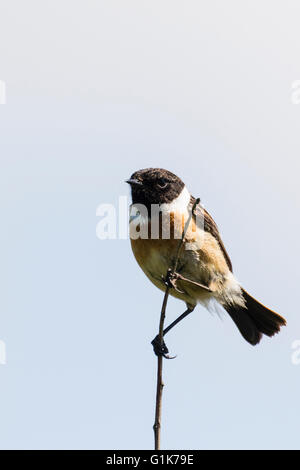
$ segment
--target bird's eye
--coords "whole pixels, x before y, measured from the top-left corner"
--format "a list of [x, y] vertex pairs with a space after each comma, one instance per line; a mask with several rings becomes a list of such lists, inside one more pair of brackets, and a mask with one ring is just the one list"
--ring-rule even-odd
[[159, 188], [164, 189], [167, 187], [168, 183], [168, 182], [165, 178], [161, 178], [157, 181], [159, 182], [157, 183]]

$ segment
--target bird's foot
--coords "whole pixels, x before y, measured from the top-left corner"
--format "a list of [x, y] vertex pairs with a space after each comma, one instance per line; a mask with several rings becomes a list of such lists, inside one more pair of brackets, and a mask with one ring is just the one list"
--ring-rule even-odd
[[173, 273], [171, 269], [169, 269], [166, 277], [164, 280], [165, 285], [169, 287], [170, 288], [174, 288], [177, 292], [182, 293], [183, 293], [177, 286], [177, 281], [180, 277], [181, 276], [177, 274], [179, 273], [174, 272]]
[[157, 335], [153, 340], [151, 343], [153, 347], [154, 353], [158, 356], [162, 356], [167, 359], [173, 359], [177, 356], [170, 356], [168, 355], [169, 351], [163, 339], [161, 343], [159, 336]]

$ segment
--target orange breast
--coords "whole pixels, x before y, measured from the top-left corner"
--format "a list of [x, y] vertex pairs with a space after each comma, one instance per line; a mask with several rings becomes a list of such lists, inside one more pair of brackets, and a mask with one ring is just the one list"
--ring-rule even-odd
[[[184, 218], [181, 217], [176, 220], [176, 216], [171, 215], [170, 222], [170, 238], [166, 239], [162, 237], [166, 234], [161, 226], [158, 239], [151, 238], [151, 225], [147, 221], [148, 229], [143, 231], [144, 235], [148, 232], [148, 239], [143, 238], [131, 239], [131, 244], [134, 255], [139, 265], [150, 280], [160, 289], [165, 290], [164, 280], [168, 269], [173, 267], [177, 254], [184, 225]], [[189, 279], [208, 285], [211, 278], [210, 272], [206, 267], [206, 263], [202, 263], [205, 257], [198, 248], [200, 241], [200, 234], [193, 231], [197, 227], [191, 222], [180, 254], [177, 271]], [[174, 296], [183, 300], [190, 305], [195, 305], [200, 297], [207, 297], [208, 294], [202, 289], [184, 281], [177, 281], [178, 288], [183, 292], [182, 294], [173, 289], [169, 292]]]

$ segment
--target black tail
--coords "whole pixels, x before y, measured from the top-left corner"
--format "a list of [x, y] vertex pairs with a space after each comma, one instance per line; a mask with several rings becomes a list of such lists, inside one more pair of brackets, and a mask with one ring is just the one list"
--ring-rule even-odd
[[225, 306], [225, 308], [238, 328], [242, 335], [250, 344], [255, 345], [259, 343], [263, 334], [264, 334], [270, 337], [279, 332], [281, 327], [282, 326], [286, 325], [286, 320], [276, 313], [264, 306], [252, 297], [243, 289], [242, 290], [243, 296], [245, 300], [245, 307], [239, 307], [232, 305]]

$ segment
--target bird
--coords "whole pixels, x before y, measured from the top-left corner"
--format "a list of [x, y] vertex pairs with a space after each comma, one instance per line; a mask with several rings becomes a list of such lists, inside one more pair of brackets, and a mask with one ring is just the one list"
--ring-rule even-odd
[[[163, 332], [163, 336], [179, 322], [193, 311], [198, 303], [210, 310], [211, 302], [215, 301], [225, 309], [237, 327], [243, 338], [251, 345], [257, 345], [264, 335], [271, 337], [287, 324], [285, 319], [259, 302], [243, 288], [233, 273], [232, 263], [223, 243], [216, 223], [201, 203], [192, 196], [183, 181], [172, 172], [161, 168], [146, 168], [134, 172], [126, 182], [130, 185], [132, 200], [130, 207], [129, 228], [131, 247], [137, 263], [152, 283], [161, 290], [165, 290], [168, 283], [171, 295], [185, 302], [187, 309], [170, 325]], [[156, 337], [152, 342], [155, 354], [169, 358], [167, 345]], [[167, 275], [176, 262], [179, 243], [183, 234], [182, 248], [173, 277], [168, 279]], [[186, 234], [182, 233], [186, 227]]]

